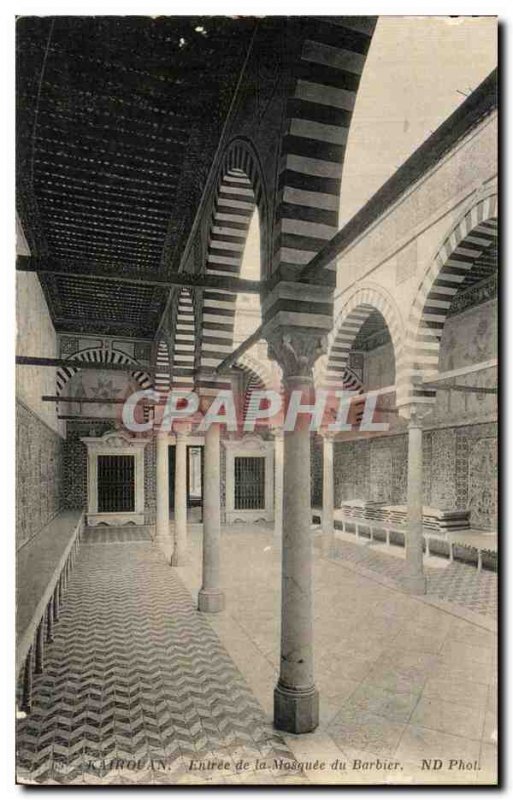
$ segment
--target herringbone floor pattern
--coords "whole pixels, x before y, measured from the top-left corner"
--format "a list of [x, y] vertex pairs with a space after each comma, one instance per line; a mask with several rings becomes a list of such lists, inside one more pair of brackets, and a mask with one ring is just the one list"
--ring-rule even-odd
[[[81, 548], [79, 559], [69, 586], [53, 643], [47, 647], [44, 673], [34, 678], [32, 714], [18, 722], [17, 741], [18, 780], [25, 783], [49, 784], [192, 783], [265, 783], [305, 781], [298, 772], [273, 769], [275, 759], [294, 760], [282, 737], [265, 720], [263, 711], [207, 621], [197, 612], [189, 594], [151, 542], [95, 543]], [[250, 763], [246, 771], [236, 770], [240, 760]], [[204, 769], [191, 768], [191, 760], [204, 762]], [[214, 760], [223, 762], [223, 768], [205, 763]]]

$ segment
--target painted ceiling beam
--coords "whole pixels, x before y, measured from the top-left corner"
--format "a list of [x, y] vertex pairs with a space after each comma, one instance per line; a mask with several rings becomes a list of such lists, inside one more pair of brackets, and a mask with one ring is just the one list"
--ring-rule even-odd
[[110, 370], [126, 372], [144, 372], [150, 374], [155, 373], [155, 369], [148, 366], [136, 363], [127, 364], [95, 362], [76, 359], [68, 359], [32, 356], [23, 356], [17, 355], [15, 360], [17, 365], [24, 366], [57, 367], [69, 367], [81, 369], [86, 369], [99, 371]]
[[126, 284], [130, 286], [146, 286], [166, 289], [170, 289], [174, 286], [180, 286], [215, 289], [236, 293], [260, 293], [266, 285], [259, 281], [248, 280], [237, 277], [216, 275], [196, 274], [184, 272], [172, 273], [164, 279], [141, 277], [135, 273], [122, 275], [96, 272], [98, 268], [93, 264], [88, 265], [86, 272], [71, 271], [63, 266], [59, 261], [49, 258], [18, 255], [16, 262], [17, 271], [36, 272], [40, 275], [52, 275], [82, 280], [103, 281], [119, 284]]
[[58, 414], [56, 419], [69, 421], [70, 420], [76, 420], [82, 422], [96, 422], [107, 421], [112, 422], [112, 417], [103, 416], [97, 415], [99, 416], [66, 415], [62, 415]]
[[77, 403], [100, 404], [123, 404], [126, 402], [126, 398], [91, 398], [84, 396], [74, 396], [44, 395], [40, 398], [44, 402], [64, 402]]
[[[64, 402], [90, 404], [124, 404], [128, 398], [95, 398], [83, 396], [70, 396], [48, 395], [41, 396], [41, 400], [45, 402]], [[157, 402], [148, 397], [143, 398], [140, 404], [144, 406], [153, 408], [156, 406], [165, 406], [167, 402], [167, 396], [164, 395], [163, 399]]]

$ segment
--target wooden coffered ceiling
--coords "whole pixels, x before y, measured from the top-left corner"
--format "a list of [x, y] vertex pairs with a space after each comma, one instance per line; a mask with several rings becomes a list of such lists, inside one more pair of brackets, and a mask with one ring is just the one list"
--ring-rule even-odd
[[17, 206], [32, 255], [50, 260], [74, 275], [40, 275], [40, 279], [57, 330], [125, 335], [150, 338], [155, 334], [169, 291], [164, 287], [132, 284], [115, 280], [120, 276], [161, 279], [177, 264], [198, 205], [255, 25], [251, 18], [179, 17], [23, 17], [17, 23]]

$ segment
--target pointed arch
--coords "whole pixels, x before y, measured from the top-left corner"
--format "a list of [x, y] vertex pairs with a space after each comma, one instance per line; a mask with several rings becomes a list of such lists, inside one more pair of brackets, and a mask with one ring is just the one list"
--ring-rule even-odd
[[[248, 142], [238, 139], [229, 145], [219, 171], [218, 183], [213, 206], [206, 263], [206, 274], [238, 277], [240, 272], [243, 254], [249, 228], [254, 211], [258, 209], [260, 225], [261, 252], [266, 253], [267, 229], [267, 206], [262, 175], [255, 152]], [[218, 366], [225, 356], [232, 353], [237, 293], [207, 289], [203, 294], [201, 321], [201, 338], [199, 364], [200, 370], [211, 370]]]
[[498, 230], [498, 206], [496, 193], [480, 199], [469, 209], [452, 229], [435, 256], [418, 288], [407, 324], [407, 343], [398, 378], [398, 404], [403, 405], [413, 401], [423, 404], [433, 404], [436, 398], [436, 390], [414, 386], [414, 380], [430, 372], [437, 372], [442, 335], [452, 302], [459, 288], [486, 253], [496, 253]]

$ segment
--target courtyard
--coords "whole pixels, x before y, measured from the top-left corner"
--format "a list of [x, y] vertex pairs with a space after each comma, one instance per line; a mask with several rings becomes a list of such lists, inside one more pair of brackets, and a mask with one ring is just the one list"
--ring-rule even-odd
[[[313, 597], [315, 682], [320, 693], [320, 722], [315, 732], [298, 736], [273, 729], [273, 689], [278, 678], [280, 579], [280, 545], [273, 531], [264, 526], [225, 526], [221, 537], [222, 579], [227, 605], [223, 612], [207, 616], [196, 611], [194, 598], [201, 585], [201, 524], [191, 524], [188, 565], [171, 569], [146, 529], [86, 529], [43, 675], [34, 678], [32, 714], [18, 722], [18, 758], [23, 782], [87, 784], [120, 783], [333, 783], [337, 784], [404, 783], [492, 784], [496, 779], [497, 735], [496, 625], [490, 598], [497, 590], [495, 573], [433, 557], [425, 561], [429, 589], [422, 598], [405, 594], [396, 584], [403, 553], [384, 554], [378, 546], [352, 542], [350, 535], [337, 535], [335, 551], [326, 558], [321, 533], [313, 527]], [[446, 599], [443, 587], [459, 581], [470, 587], [457, 603]], [[489, 600], [476, 612], [475, 598], [484, 594]]]

